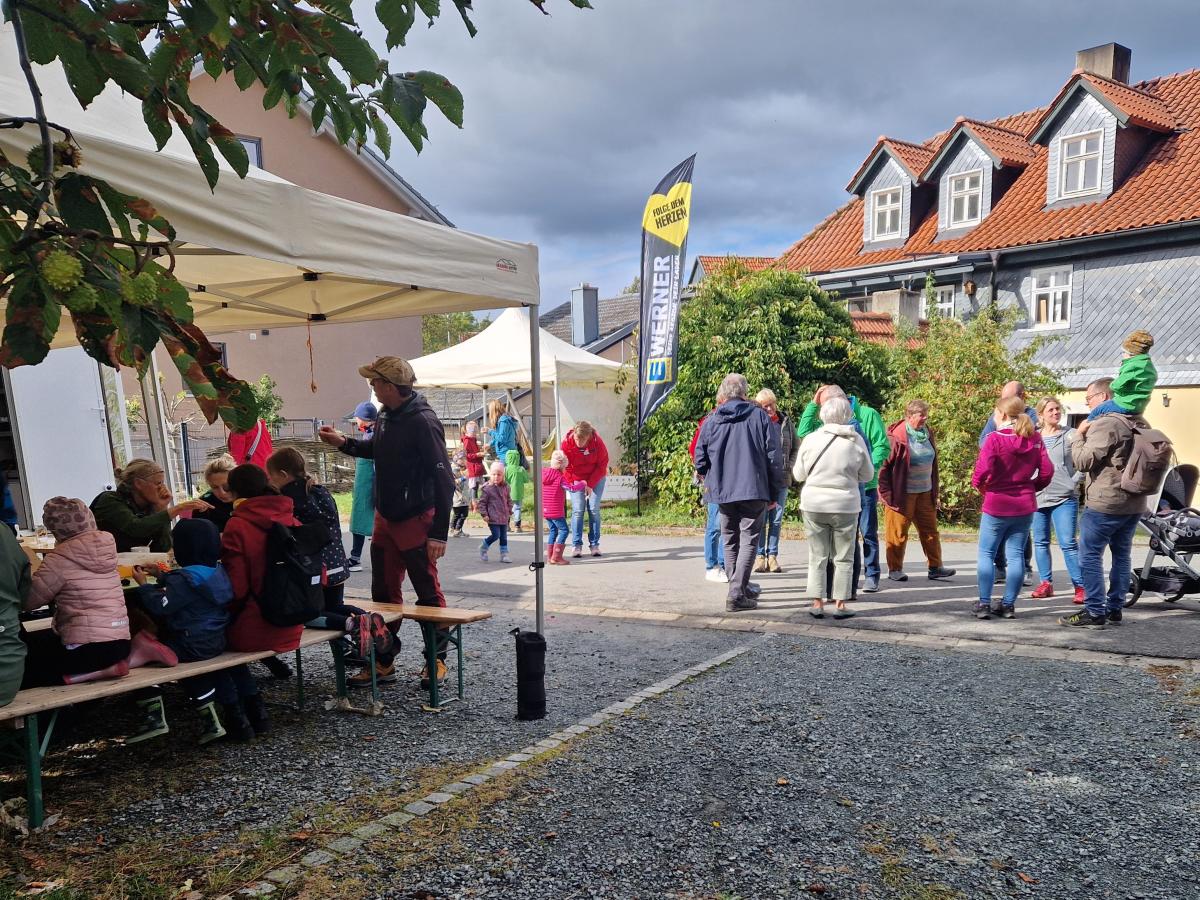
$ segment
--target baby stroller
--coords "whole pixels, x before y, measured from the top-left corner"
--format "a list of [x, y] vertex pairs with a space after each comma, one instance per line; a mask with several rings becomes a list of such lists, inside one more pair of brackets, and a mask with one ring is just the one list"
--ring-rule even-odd
[[[1200, 594], [1200, 560], [1193, 566], [1193, 555], [1200, 553], [1200, 511], [1191, 506], [1200, 476], [1200, 467], [1186, 464], [1175, 466], [1170, 470], [1158, 495], [1150, 506], [1154, 511], [1143, 514], [1138, 523], [1150, 533], [1150, 548], [1144, 564], [1131, 574], [1131, 584], [1125, 602], [1126, 607], [1134, 605], [1145, 591], [1160, 594], [1169, 603], [1191, 594]], [[1173, 565], [1155, 566], [1157, 556], [1165, 556]]]

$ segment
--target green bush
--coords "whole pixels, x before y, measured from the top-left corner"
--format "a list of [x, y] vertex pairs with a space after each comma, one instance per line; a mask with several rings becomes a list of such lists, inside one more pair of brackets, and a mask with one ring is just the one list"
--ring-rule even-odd
[[978, 435], [993, 410], [1003, 384], [1016, 379], [1026, 384], [1029, 405], [1034, 405], [1041, 396], [1064, 389], [1056, 373], [1033, 360], [1045, 341], [1039, 338], [1017, 351], [1011, 350], [1011, 339], [1018, 318], [1015, 310], [987, 311], [967, 320], [933, 316], [923, 333], [901, 326], [890, 359], [895, 387], [884, 409], [888, 426], [902, 418], [906, 402], [920, 398], [931, 404], [930, 423], [939, 450], [940, 502], [943, 519], [964, 523], [977, 522], [982, 498], [970, 484], [978, 451]]
[[[824, 383], [837, 383], [874, 406], [883, 398], [889, 382], [888, 355], [884, 349], [866, 342], [858, 336], [845, 309], [809, 279], [798, 273], [774, 270], [753, 273], [733, 260], [700, 284], [694, 297], [682, 306], [679, 324], [678, 381], [674, 390], [647, 422], [641, 436], [642, 455], [639, 464], [644, 485], [654, 492], [659, 503], [684, 513], [698, 509], [701, 494], [692, 484], [692, 464], [687, 449], [698, 421], [711, 410], [720, 381], [730, 372], [740, 372], [748, 379], [752, 392], [767, 386], [777, 394], [780, 409], [796, 422], [815, 390]], [[631, 459], [634, 446], [635, 397], [632, 391], [622, 436]]]

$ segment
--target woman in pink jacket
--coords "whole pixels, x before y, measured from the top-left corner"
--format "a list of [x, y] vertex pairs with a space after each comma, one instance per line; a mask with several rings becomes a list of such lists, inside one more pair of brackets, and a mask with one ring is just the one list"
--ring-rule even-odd
[[[987, 619], [994, 615], [1006, 618], [1015, 618], [1015, 601], [1023, 584], [1024, 570], [1024, 550], [1033, 516], [1037, 509], [1037, 493], [1049, 484], [1054, 470], [1041, 439], [1035, 432], [1032, 421], [1024, 410], [1024, 400], [1018, 397], [1000, 399], [993, 414], [997, 430], [987, 435], [976, 463], [972, 484], [984, 494], [983, 509], [980, 525], [977, 571], [979, 599], [974, 608], [976, 619]], [[1003, 598], [998, 604], [992, 600], [996, 554], [1002, 545], [1009, 568]]]
[[56, 496], [45, 503], [42, 520], [58, 542], [33, 575], [31, 589], [24, 606], [27, 611], [53, 604], [53, 631], [30, 634], [24, 686], [68, 684], [125, 676], [131, 668], [154, 662], [173, 667], [178, 661], [173, 652], [143, 631], [131, 640], [129, 622], [118, 566], [115, 538], [109, 533], [98, 530], [91, 510], [82, 500]]

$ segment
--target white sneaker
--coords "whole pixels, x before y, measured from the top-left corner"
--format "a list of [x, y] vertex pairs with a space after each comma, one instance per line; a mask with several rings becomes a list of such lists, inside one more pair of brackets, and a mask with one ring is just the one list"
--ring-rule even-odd
[[728, 583], [728, 579], [726, 574], [722, 568], [718, 567], [714, 567], [707, 570], [705, 577], [707, 581], [718, 583]]

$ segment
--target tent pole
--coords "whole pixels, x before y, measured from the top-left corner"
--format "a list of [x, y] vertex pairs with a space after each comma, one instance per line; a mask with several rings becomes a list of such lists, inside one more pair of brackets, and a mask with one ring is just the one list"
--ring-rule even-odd
[[542, 463], [540, 430], [541, 414], [541, 390], [540, 327], [537, 314], [537, 307], [526, 307], [529, 318], [532, 412], [531, 458], [532, 466], [531, 484], [534, 495], [534, 559], [536, 622], [536, 632], [544, 635], [544, 557], [542, 505]]

